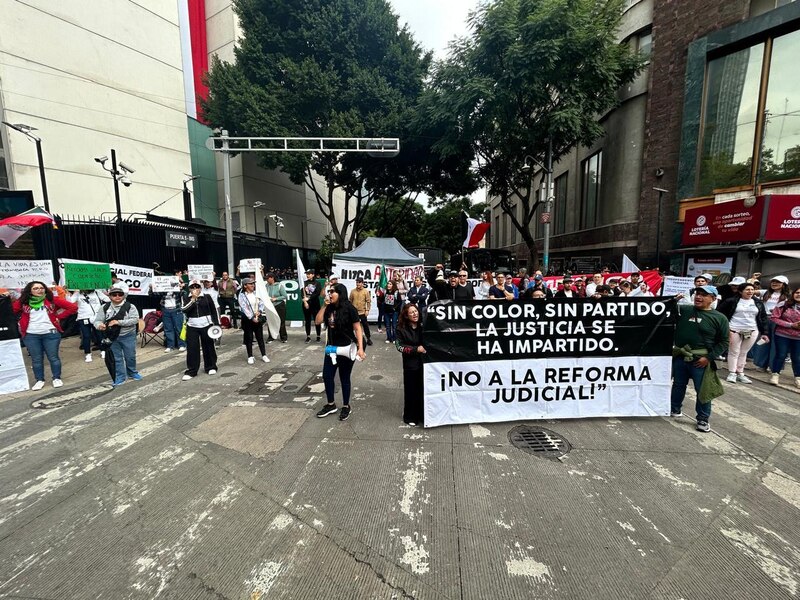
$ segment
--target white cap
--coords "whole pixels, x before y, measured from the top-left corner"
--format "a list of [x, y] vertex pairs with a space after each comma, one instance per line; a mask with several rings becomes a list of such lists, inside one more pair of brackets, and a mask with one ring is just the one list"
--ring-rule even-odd
[[700, 277], [704, 278], [708, 281], [710, 282], [712, 281], [714, 277], [712, 274], [707, 273], [703, 273], [695, 277]]
[[778, 275], [771, 278], [772, 281], [776, 280], [786, 285], [789, 285], [789, 281], [787, 277], [783, 275]]
[[745, 278], [740, 276], [736, 276], [728, 283], [731, 285], [741, 285], [746, 283], [746, 279]]

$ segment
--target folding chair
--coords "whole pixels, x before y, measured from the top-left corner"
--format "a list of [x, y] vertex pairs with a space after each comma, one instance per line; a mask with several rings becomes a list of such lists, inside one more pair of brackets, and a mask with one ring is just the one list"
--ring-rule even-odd
[[163, 331], [163, 324], [160, 311], [152, 309], [145, 309], [143, 312], [143, 325], [140, 332], [140, 344], [143, 349], [150, 342], [155, 341], [163, 346], [167, 345]]

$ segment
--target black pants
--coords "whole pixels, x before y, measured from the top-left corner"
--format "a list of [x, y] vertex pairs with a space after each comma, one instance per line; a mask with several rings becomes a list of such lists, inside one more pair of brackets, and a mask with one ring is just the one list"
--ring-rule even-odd
[[266, 355], [265, 344], [263, 334], [263, 324], [253, 322], [253, 320], [245, 317], [242, 321], [242, 327], [244, 339], [244, 343], [246, 348], [248, 358], [253, 356], [253, 337], [257, 342], [260, 351], [263, 357]]
[[[286, 302], [282, 302], [279, 304], [274, 304], [276, 311], [280, 318], [280, 326], [279, 335], [281, 340], [284, 341], [288, 339], [288, 336], [286, 328]], [[271, 336], [270, 334], [270, 339], [275, 339]]]
[[197, 376], [200, 364], [200, 353], [202, 348], [203, 362], [204, 370], [207, 374], [210, 370], [217, 370], [217, 357], [215, 347], [215, 341], [209, 337], [208, 332], [210, 326], [199, 328], [191, 327], [187, 326], [186, 331], [187, 355], [187, 368], [185, 372], [186, 375]]
[[408, 423], [424, 424], [424, 398], [423, 369], [404, 369], [403, 373], [404, 389], [404, 405], [403, 422]]
[[235, 298], [229, 298], [219, 297], [218, 300], [220, 314], [226, 314], [226, 306], [227, 308], [227, 312], [231, 320], [231, 325], [235, 328], [238, 318], [238, 304]]
[[330, 405], [335, 402], [334, 394], [335, 388], [335, 376], [338, 369], [344, 405], [349, 405], [351, 390], [351, 373], [355, 362], [344, 356], [337, 356], [337, 362], [334, 366], [330, 356], [326, 354], [324, 359], [323, 370], [323, 378], [327, 401]]
[[370, 330], [368, 324], [367, 315], [359, 315], [359, 319], [361, 323], [364, 336], [365, 336], [366, 340], [371, 340], [371, 335]]
[[[311, 333], [311, 325], [320, 309], [314, 310], [310, 305], [308, 309], [303, 305], [303, 312], [305, 325], [305, 329], [307, 337], [310, 337]], [[321, 325], [315, 324], [317, 338], [319, 338], [321, 334]]]

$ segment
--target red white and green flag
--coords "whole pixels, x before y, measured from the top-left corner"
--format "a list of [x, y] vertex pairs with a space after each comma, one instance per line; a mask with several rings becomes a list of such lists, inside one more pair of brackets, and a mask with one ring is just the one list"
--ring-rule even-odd
[[0, 220], [0, 240], [4, 243], [7, 248], [11, 247], [16, 240], [27, 232], [30, 228], [46, 224], [51, 224], [55, 228], [55, 221], [52, 215], [40, 207], [35, 207], [18, 215], [10, 217]]
[[378, 285], [378, 288], [384, 290], [387, 288], [388, 283], [388, 279], [386, 271], [385, 263], [382, 263], [381, 268], [381, 272]]

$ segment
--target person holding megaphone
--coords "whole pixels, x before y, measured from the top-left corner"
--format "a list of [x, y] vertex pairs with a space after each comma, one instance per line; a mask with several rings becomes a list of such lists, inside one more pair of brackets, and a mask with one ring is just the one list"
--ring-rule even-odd
[[350, 402], [351, 382], [351, 374], [355, 360], [363, 360], [365, 357], [362, 327], [357, 311], [336, 285], [329, 285], [322, 305], [315, 318], [315, 323], [320, 326], [324, 321], [327, 326], [327, 340], [323, 368], [323, 378], [327, 402], [316, 415], [321, 418], [338, 411], [334, 398], [335, 384], [335, 376], [338, 369], [343, 399], [343, 404], [339, 419], [344, 422], [351, 414]]
[[207, 374], [212, 375], [217, 374], [217, 357], [215, 347], [215, 340], [209, 334], [209, 330], [214, 326], [219, 326], [219, 317], [214, 300], [210, 296], [202, 294], [202, 283], [198, 280], [192, 280], [188, 286], [189, 292], [188, 302], [181, 307], [187, 318], [186, 327], [187, 361], [187, 368], [183, 377], [184, 381], [189, 380], [197, 375], [200, 367], [200, 354], [202, 350], [204, 369]]

